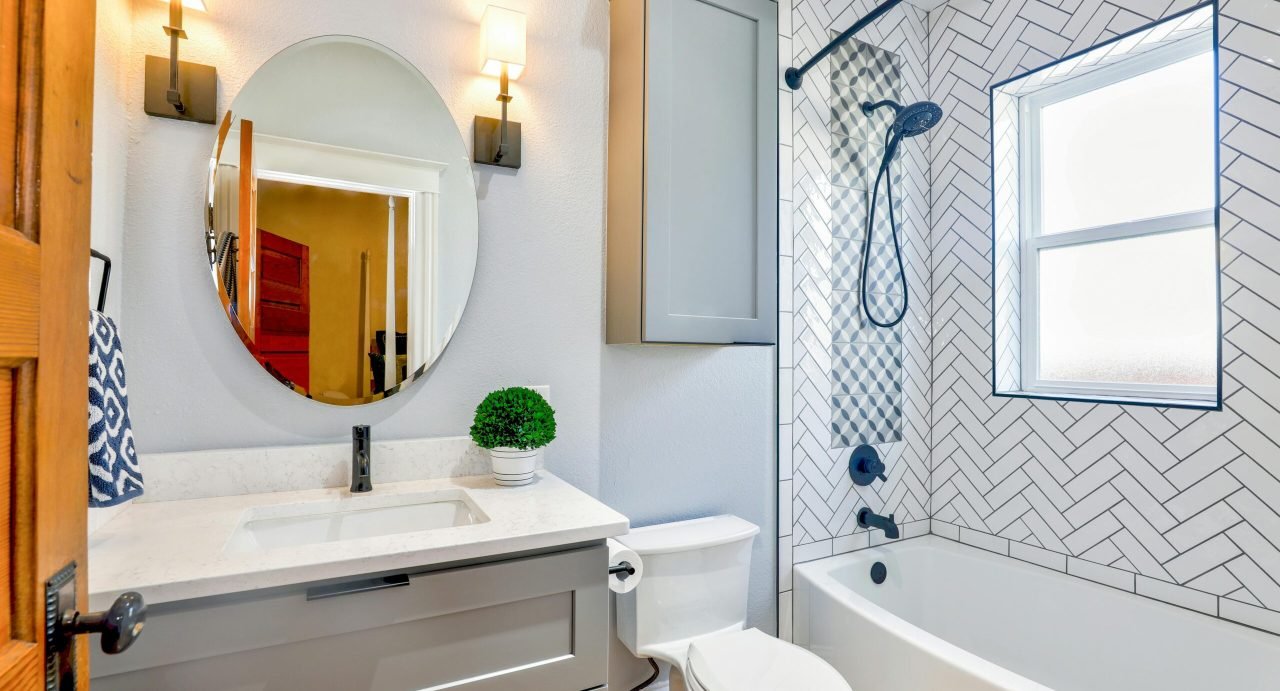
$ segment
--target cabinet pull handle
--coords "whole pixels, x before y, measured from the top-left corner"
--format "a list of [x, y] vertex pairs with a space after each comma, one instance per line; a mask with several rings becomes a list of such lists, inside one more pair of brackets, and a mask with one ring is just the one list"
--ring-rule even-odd
[[307, 589], [306, 594], [306, 601], [318, 600], [364, 592], [374, 591], [410, 585], [408, 574], [395, 574], [395, 575], [327, 585], [314, 586]]

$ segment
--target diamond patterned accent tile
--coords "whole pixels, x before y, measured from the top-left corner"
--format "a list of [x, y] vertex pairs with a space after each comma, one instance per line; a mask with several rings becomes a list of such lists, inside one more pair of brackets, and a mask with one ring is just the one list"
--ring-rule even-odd
[[[860, 279], [862, 266], [862, 242], [838, 237], [833, 239], [832, 272], [832, 289], [840, 291], [858, 291], [860, 287]], [[872, 243], [868, 268], [868, 288], [873, 294], [902, 295], [902, 284], [897, 278], [897, 265], [892, 245]]]
[[871, 181], [867, 176], [868, 170], [872, 170], [873, 163], [867, 158], [871, 155], [869, 145], [864, 141], [832, 134], [830, 179], [831, 185], [858, 190], [867, 190]]
[[867, 194], [865, 190], [840, 187], [832, 187], [832, 232], [835, 237], [846, 238], [860, 242], [865, 233], [867, 210]]
[[835, 418], [832, 423], [832, 433], [838, 437], [839, 446], [851, 448], [861, 444], [874, 444], [901, 441], [900, 431], [902, 412], [900, 395], [882, 395], [840, 396], [833, 397]]
[[898, 329], [882, 329], [868, 323], [861, 311], [857, 291], [832, 291], [832, 314], [831, 335], [833, 343], [903, 343], [902, 331]]
[[[883, 153], [883, 144], [868, 144], [882, 136], [893, 116], [889, 109], [877, 110], [869, 119], [859, 108], [861, 100], [898, 99], [902, 82], [901, 59], [884, 49], [852, 39], [836, 52], [831, 88], [832, 102], [830, 110], [832, 119], [831, 180], [833, 185], [862, 190], [874, 183]], [[836, 447], [853, 440], [892, 441], [901, 438], [900, 373], [902, 362], [899, 344], [894, 358], [868, 359], [864, 348], [855, 353], [840, 349], [832, 350], [832, 391], [834, 396], [894, 391], [894, 405], [877, 405], [882, 401], [873, 396], [860, 396], [855, 406], [848, 400], [832, 400], [832, 442]], [[835, 237], [832, 247], [831, 283], [833, 291], [848, 291], [866, 300], [867, 306], [878, 321], [892, 321], [901, 302], [903, 287], [897, 276], [897, 261], [892, 245], [871, 244], [867, 257], [867, 295], [861, 296], [862, 244], [852, 239], [854, 225], [865, 224], [868, 211], [837, 192], [832, 198], [832, 225], [835, 233], [849, 233], [849, 238]], [[889, 201], [882, 193], [880, 207], [874, 215], [877, 240], [892, 241], [889, 232]], [[888, 174], [897, 176], [901, 191], [901, 165], [895, 162]], [[858, 333], [878, 329], [871, 324], [859, 324]], [[894, 199], [895, 215], [903, 209], [902, 200]], [[860, 218], [845, 215], [849, 210], [862, 211]]]
[[871, 394], [886, 394], [899, 395], [902, 391], [900, 376], [902, 365], [901, 355], [902, 347], [900, 343], [838, 343], [833, 346], [832, 375], [832, 396], [857, 396]]
[[[902, 81], [901, 57], [855, 38], [840, 46], [831, 56], [832, 66], [830, 80], [831, 84], [874, 84], [890, 86], [898, 84]], [[829, 38], [833, 38], [840, 32], [831, 30]]]

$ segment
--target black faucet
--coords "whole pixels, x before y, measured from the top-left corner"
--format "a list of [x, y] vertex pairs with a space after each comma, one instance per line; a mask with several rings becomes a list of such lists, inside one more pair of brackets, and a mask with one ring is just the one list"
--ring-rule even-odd
[[358, 425], [352, 427], [352, 464], [350, 492], [359, 493], [372, 491], [373, 487], [371, 479], [371, 434], [369, 425]]
[[890, 539], [898, 539], [900, 535], [898, 527], [895, 522], [893, 513], [886, 517], [877, 514], [873, 512], [867, 507], [860, 509], [857, 515], [857, 522], [860, 527], [869, 528], [877, 528], [883, 531], [884, 535]]

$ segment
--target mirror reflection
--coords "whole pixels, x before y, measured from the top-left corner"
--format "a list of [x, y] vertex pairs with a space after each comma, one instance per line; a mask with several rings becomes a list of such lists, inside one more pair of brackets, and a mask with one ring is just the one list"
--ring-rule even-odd
[[460, 320], [470, 288], [476, 257], [476, 200], [467, 154], [454, 120], [430, 83], [412, 66], [383, 46], [351, 37], [320, 37], [292, 46], [263, 65], [244, 86], [221, 123], [211, 163], [206, 240], [214, 283], [230, 321], [249, 352], [270, 375], [298, 393], [323, 402], [348, 405], [381, 400], [425, 372], [443, 351]]

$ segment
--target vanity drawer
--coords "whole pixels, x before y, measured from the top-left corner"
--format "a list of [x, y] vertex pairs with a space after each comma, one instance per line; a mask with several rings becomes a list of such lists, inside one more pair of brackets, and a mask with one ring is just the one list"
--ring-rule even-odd
[[[91, 672], [94, 691], [137, 690], [227, 691], [246, 689], [286, 689], [399, 691], [447, 688], [474, 691], [509, 689], [563, 691], [595, 688], [606, 683], [608, 630], [607, 549], [600, 545], [529, 557], [395, 577], [380, 589], [359, 591], [369, 577], [151, 607], [144, 633], [129, 651], [116, 657], [93, 653]], [[332, 590], [356, 592], [313, 599]]]

